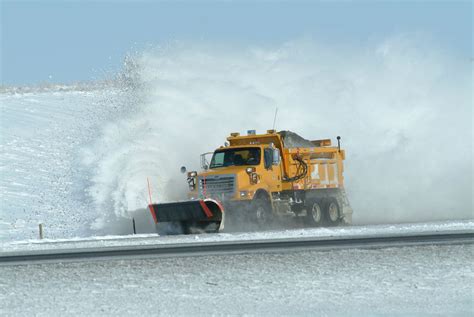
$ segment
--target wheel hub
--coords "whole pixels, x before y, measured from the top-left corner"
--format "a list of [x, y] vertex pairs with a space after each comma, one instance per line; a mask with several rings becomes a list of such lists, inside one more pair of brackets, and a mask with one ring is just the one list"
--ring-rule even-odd
[[313, 219], [316, 223], [319, 223], [321, 220], [321, 210], [319, 206], [320, 205], [314, 204], [312, 207], [312, 211], [311, 211]]
[[263, 221], [265, 221], [266, 217], [265, 209], [263, 207], [259, 206], [256, 211], [256, 215], [258, 220]]
[[329, 206], [328, 211], [329, 209], [329, 214], [331, 221], [336, 222], [338, 218], [338, 210], [337, 206], [333, 203], [332, 202]]

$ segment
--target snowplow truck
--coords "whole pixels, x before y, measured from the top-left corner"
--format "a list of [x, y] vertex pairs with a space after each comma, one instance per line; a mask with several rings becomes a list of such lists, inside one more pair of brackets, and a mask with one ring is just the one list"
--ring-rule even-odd
[[[225, 224], [232, 226], [245, 222], [264, 228], [280, 218], [297, 217], [310, 226], [332, 226], [352, 224], [352, 211], [344, 189], [344, 168], [345, 152], [340, 145], [340, 137], [337, 137], [337, 146], [331, 146], [331, 139], [309, 141], [290, 131], [281, 131], [269, 130], [264, 134], [258, 134], [253, 130], [249, 130], [246, 135], [231, 133], [225, 144], [213, 152], [201, 155], [202, 172], [193, 171], [187, 172], [187, 181], [189, 186], [188, 201], [175, 202], [162, 204], [150, 204], [149, 207], [156, 224], [164, 223], [173, 224], [180, 233], [207, 232], [216, 232], [222, 230]], [[207, 156], [212, 154], [212, 158], [208, 161]]]

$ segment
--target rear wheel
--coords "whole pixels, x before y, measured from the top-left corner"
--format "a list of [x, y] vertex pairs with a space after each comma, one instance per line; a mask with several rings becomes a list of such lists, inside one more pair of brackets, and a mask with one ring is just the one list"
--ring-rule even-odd
[[340, 208], [338, 203], [336, 199], [334, 198], [328, 198], [326, 201], [324, 210], [326, 221], [329, 226], [336, 226], [339, 224], [340, 220]]
[[321, 205], [319, 201], [311, 201], [307, 207], [307, 219], [309, 224], [313, 226], [321, 226], [323, 222], [323, 215]]

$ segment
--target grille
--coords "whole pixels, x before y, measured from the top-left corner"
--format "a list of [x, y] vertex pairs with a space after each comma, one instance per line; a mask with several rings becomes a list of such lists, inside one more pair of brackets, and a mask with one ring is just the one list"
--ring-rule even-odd
[[234, 195], [236, 186], [235, 181], [236, 178], [234, 174], [229, 174], [225, 175], [217, 175], [207, 176], [205, 179], [205, 191], [204, 188], [204, 178], [199, 177], [199, 192], [201, 196], [205, 193], [207, 197], [215, 198], [220, 199], [224, 198], [228, 198]]

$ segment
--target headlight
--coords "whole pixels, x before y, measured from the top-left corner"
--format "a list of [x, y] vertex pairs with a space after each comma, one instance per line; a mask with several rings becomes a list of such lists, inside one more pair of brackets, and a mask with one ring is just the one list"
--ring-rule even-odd
[[195, 171], [191, 171], [193, 172], [188, 172], [188, 176], [187, 181], [189, 186], [189, 190], [192, 191], [194, 191], [196, 187], [196, 180], [197, 172]]
[[256, 168], [255, 170], [255, 167], [248, 167], [247, 166], [246, 171], [248, 174], [255, 172]]
[[248, 191], [240, 191], [240, 197], [247, 197], [248, 195]]

